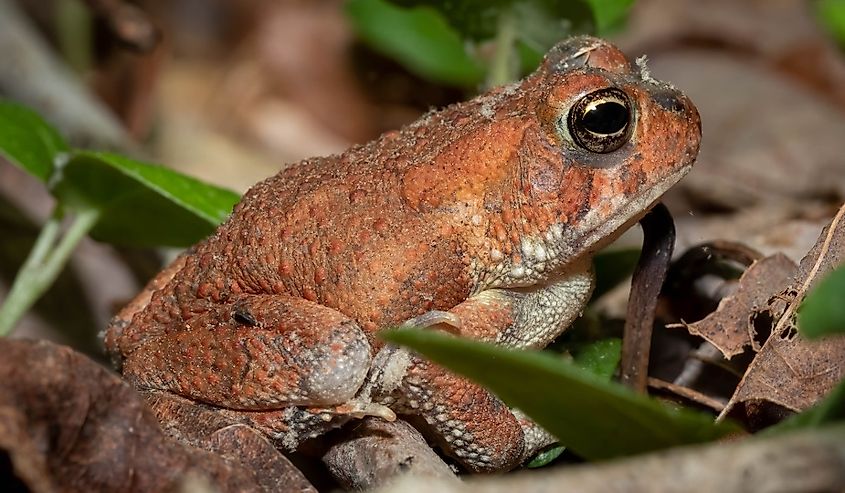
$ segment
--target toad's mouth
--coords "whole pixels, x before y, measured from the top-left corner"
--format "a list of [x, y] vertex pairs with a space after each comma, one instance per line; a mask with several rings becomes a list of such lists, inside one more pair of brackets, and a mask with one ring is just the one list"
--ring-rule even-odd
[[[596, 252], [613, 242], [642, 218], [659, 200], [664, 193], [688, 173], [692, 166], [692, 161], [670, 173], [654, 185], [616, 206], [610, 215], [602, 215], [597, 211], [584, 217], [580, 228], [564, 228], [562, 224], [554, 227], [558, 235], [544, 235], [543, 241], [539, 238], [529, 238], [527, 243], [541, 244], [550, 253], [541, 267], [538, 257], [526, 253], [523, 247], [523, 263], [512, 268], [510, 272], [513, 287], [526, 286], [548, 279], [553, 279], [565, 274], [570, 270], [570, 266], [583, 264], [578, 259], [588, 259]], [[515, 270], [518, 274], [520, 269], [526, 273], [522, 276], [514, 275]]]
[[571, 270], [583, 268], [595, 252], [610, 244], [642, 218], [657, 202], [663, 194], [689, 172], [695, 160], [691, 159], [640, 193], [631, 197], [619, 197], [610, 214], [603, 214], [597, 210], [589, 212], [582, 218], [577, 228], [563, 223], [554, 224], [544, 233], [522, 238], [518, 247], [521, 258], [516, 262], [511, 258], [507, 258], [490, 272], [481, 275], [474, 292], [492, 288], [528, 288], [553, 281], [569, 274]]
[[[597, 224], [589, 225], [589, 220], [587, 229], [581, 231], [582, 247], [577, 251], [572, 252], [571, 259], [585, 254], [590, 254], [605, 247], [614, 241], [647, 214], [667, 191], [684, 177], [691, 170], [694, 160], [690, 162], [672, 172], [654, 186], [647, 189], [642, 193], [633, 197], [615, 211], [605, 220]], [[569, 232], [577, 235], [578, 231]]]

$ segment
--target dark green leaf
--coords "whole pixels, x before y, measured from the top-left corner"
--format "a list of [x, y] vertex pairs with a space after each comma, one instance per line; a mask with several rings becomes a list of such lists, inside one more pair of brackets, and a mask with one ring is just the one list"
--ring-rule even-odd
[[602, 459], [633, 454], [680, 445], [710, 441], [736, 430], [731, 423], [714, 424], [711, 416], [687, 410], [673, 409], [614, 383], [602, 379], [547, 353], [510, 350], [433, 331], [399, 330], [385, 333], [384, 339], [411, 347], [440, 364], [470, 378], [492, 390], [509, 405], [518, 408], [560, 439], [561, 444], [587, 459]]
[[26, 107], [6, 100], [0, 100], [0, 153], [11, 162], [45, 182], [49, 179], [52, 173], [58, 156], [69, 150], [68, 146], [57, 131], [42, 119], [38, 114]]
[[528, 2], [518, 2], [513, 2], [510, 11], [505, 15], [510, 15], [514, 20], [518, 40], [538, 54], [542, 55], [558, 42], [572, 34], [594, 32], [591, 13], [585, 4], [579, 1], [561, 2], [532, 1]]
[[626, 279], [631, 276], [633, 272], [640, 255], [640, 249], [621, 249], [617, 250], [605, 250], [598, 253], [593, 260], [593, 264], [596, 277], [596, 287], [591, 298], [596, 299], [609, 291]]
[[467, 87], [475, 86], [483, 80], [484, 73], [480, 64], [468, 54], [464, 43], [458, 34], [444, 19], [437, 10], [424, 6], [403, 9], [384, 0], [351, 0], [346, 3], [346, 12], [358, 34], [375, 49], [396, 60], [418, 75], [443, 83]]
[[554, 445], [553, 446], [537, 454], [526, 466], [528, 468], [539, 468], [547, 465], [559, 457], [566, 449], [563, 445]]
[[596, 24], [596, 33], [601, 36], [606, 35], [618, 29], [622, 24], [626, 18], [634, 0], [585, 0], [591, 6]]
[[540, 65], [547, 50], [543, 50], [539, 48], [529, 46], [524, 41], [518, 41], [516, 46], [520, 64], [520, 72], [524, 74], [532, 72]]
[[845, 333], [845, 266], [840, 266], [825, 277], [817, 285], [804, 299], [798, 313], [798, 327], [801, 335], [809, 339], [813, 339], [832, 334]]
[[615, 372], [621, 358], [621, 349], [622, 343], [621, 339], [615, 338], [608, 338], [592, 342], [576, 344], [570, 349], [575, 365], [597, 376], [606, 381], [609, 381]]
[[[517, 28], [517, 39], [524, 44], [524, 49], [530, 50], [534, 58], [544, 53], [561, 39], [573, 34], [590, 34], [605, 35], [617, 29], [623, 23], [634, 0], [573, 0], [569, 1], [549, 0], [465, 0], [456, 2], [451, 0], [391, 0], [396, 4], [407, 6], [429, 6], [441, 12], [450, 24], [466, 38], [476, 40], [486, 40], [496, 36], [502, 16], [511, 16]], [[537, 66], [533, 64], [527, 67], [529, 72]]]
[[593, 33], [594, 15], [589, 4], [584, 0], [561, 1], [557, 0], [465, 0], [461, 1], [445, 0], [393, 0], [393, 3], [405, 6], [428, 6], [443, 14], [447, 21], [466, 38], [476, 40], [485, 40], [495, 37], [502, 16], [507, 15], [513, 17], [519, 27], [519, 38], [525, 40], [543, 40], [540, 49], [544, 52], [557, 41], [572, 32], [583, 33]]
[[96, 208], [102, 210], [102, 217], [90, 234], [96, 239], [118, 244], [138, 246], [188, 246], [210, 234], [218, 224], [226, 218], [239, 198], [236, 193], [210, 185], [167, 168], [140, 162], [113, 154], [81, 151], [76, 153], [61, 170], [53, 190], [54, 194], [68, 206], [79, 208]]

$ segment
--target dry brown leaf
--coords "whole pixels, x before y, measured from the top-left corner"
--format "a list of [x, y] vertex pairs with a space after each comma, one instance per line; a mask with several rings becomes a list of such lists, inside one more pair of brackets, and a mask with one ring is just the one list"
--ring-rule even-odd
[[755, 358], [724, 412], [730, 412], [731, 407], [745, 401], [767, 401], [797, 412], [807, 409], [824, 397], [842, 378], [845, 370], [845, 338], [841, 337], [819, 341], [808, 341], [797, 336], [787, 337], [772, 335]]
[[754, 262], [741, 276], [737, 289], [733, 294], [722, 299], [716, 310], [700, 321], [684, 325], [690, 333], [702, 337], [720, 350], [727, 359], [742, 353], [746, 346], [753, 344], [754, 327], [751, 318], [753, 314], [766, 305], [768, 300], [790, 282], [797, 266], [783, 254], [776, 254]]
[[219, 409], [194, 402], [166, 392], [149, 391], [142, 393], [166, 434], [182, 443], [211, 452], [234, 464], [242, 464], [250, 477], [250, 484], [257, 485], [259, 491], [284, 491], [315, 492], [313, 488], [302, 475], [278, 449], [260, 432], [248, 426], [227, 418]]
[[845, 206], [843, 206], [828, 226], [822, 232], [816, 244], [801, 262], [797, 274], [789, 287], [771, 300], [767, 309], [773, 316], [773, 328], [770, 336], [749, 367], [731, 399], [720, 417], [724, 417], [738, 404], [746, 402], [771, 402], [794, 411], [802, 411], [816, 403], [832, 389], [845, 375], [845, 336], [830, 337], [817, 341], [807, 341], [798, 334], [794, 315], [812, 285], [845, 261]]
[[7, 455], [11, 468], [0, 468], [0, 485], [16, 484], [36, 492], [67, 491], [111, 491], [144, 492], [175, 491], [188, 477], [201, 478], [221, 492], [249, 491], [256, 492], [287, 490], [315, 491], [291, 464], [286, 474], [273, 478], [258, 478], [252, 464], [241, 450], [235, 459], [222, 452], [231, 452], [231, 445], [220, 446], [214, 453], [171, 440], [162, 433], [153, 414], [145, 405], [140, 396], [116, 375], [84, 356], [68, 348], [44, 341], [0, 339], [0, 457]]

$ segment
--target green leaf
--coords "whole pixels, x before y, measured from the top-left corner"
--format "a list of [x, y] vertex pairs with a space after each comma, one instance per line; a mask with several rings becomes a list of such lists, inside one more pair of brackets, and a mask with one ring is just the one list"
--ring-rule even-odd
[[589, 4], [592, 9], [596, 24], [596, 33], [600, 36], [604, 36], [617, 30], [622, 24], [627, 17], [629, 11], [635, 0], [584, 0]]
[[[573, 363], [580, 368], [589, 372], [604, 380], [609, 381], [613, 375], [621, 358], [621, 339], [615, 338], [608, 338], [596, 341], [573, 344], [569, 351], [573, 357]], [[567, 447], [560, 445], [554, 445], [539, 453], [525, 466], [529, 468], [538, 468], [547, 465], [559, 457]]]
[[359, 35], [376, 49], [400, 62], [418, 75], [441, 82], [468, 87], [476, 85], [483, 79], [483, 70], [476, 58], [467, 54], [465, 41], [480, 42], [495, 38], [504, 24], [513, 30], [513, 41], [517, 45], [521, 68], [526, 73], [535, 69], [544, 54], [556, 43], [572, 34], [602, 34], [616, 29], [625, 18], [633, 0], [465, 0], [349, 0], [346, 5], [349, 18]]
[[566, 449], [566, 447], [559, 445], [553, 445], [553, 446], [542, 451], [532, 458], [530, 462], [524, 467], [531, 468], [539, 468], [547, 465], [559, 457]]
[[573, 361], [576, 366], [593, 374], [605, 381], [609, 381], [615, 372], [621, 358], [621, 352], [622, 340], [618, 338], [609, 338], [591, 342], [575, 344], [570, 350], [573, 357]]
[[596, 285], [591, 299], [597, 299], [615, 287], [623, 281], [632, 275], [640, 255], [640, 249], [636, 248], [625, 249], [603, 250], [593, 257], [593, 265], [596, 278]]
[[5, 100], [0, 100], [0, 154], [13, 163], [44, 182], [50, 178], [59, 155], [68, 151], [69, 147], [58, 132], [36, 113], [25, 106]]
[[520, 39], [543, 39], [543, 52], [570, 32], [593, 33], [594, 15], [588, 2], [581, 0], [560, 1], [556, 0], [464, 0], [460, 1], [446, 0], [392, 0], [395, 4], [414, 7], [425, 6], [433, 8], [440, 12], [451, 25], [467, 39], [484, 40], [495, 37], [498, 29], [501, 16], [506, 15], [513, 16], [519, 26]]
[[396, 60], [418, 75], [443, 83], [465, 87], [475, 86], [483, 80], [484, 72], [480, 64], [467, 53], [463, 40], [436, 9], [424, 6], [404, 8], [393, 5], [385, 0], [349, 0], [345, 7], [346, 13], [358, 35], [375, 49]]
[[841, 46], [845, 47], [845, 0], [820, 0], [815, 3], [816, 16], [839, 44]]
[[511, 16], [516, 26], [518, 41], [522, 44], [520, 50], [527, 73], [537, 67], [537, 63], [527, 63], [529, 59], [535, 61], [555, 44], [567, 36], [574, 34], [590, 34], [605, 35], [618, 29], [625, 19], [634, 0], [465, 0], [457, 2], [450, 0], [392, 0], [396, 4], [406, 6], [427, 6], [437, 9], [465, 38], [478, 41], [494, 38], [499, 28], [501, 16]]
[[597, 460], [645, 452], [658, 449], [713, 440], [736, 430], [734, 425], [728, 423], [714, 424], [712, 416], [682, 409], [673, 409], [647, 397], [637, 394], [622, 386], [602, 379], [547, 353], [510, 350], [489, 344], [458, 338], [434, 331], [396, 330], [383, 334], [385, 340], [411, 347], [434, 361], [487, 387], [511, 406], [518, 408], [560, 439], [560, 443], [586, 459]]
[[91, 232], [93, 238], [111, 243], [138, 246], [188, 246], [208, 235], [226, 218], [240, 197], [234, 192], [207, 184], [167, 168], [137, 161], [114, 154], [96, 152], [80, 151], [74, 153], [66, 165], [61, 167], [52, 192], [66, 205], [78, 209], [101, 209], [101, 218]]
[[828, 335], [845, 333], [845, 266], [840, 266], [822, 279], [804, 299], [798, 312], [798, 327], [801, 335], [809, 339], [813, 339]]

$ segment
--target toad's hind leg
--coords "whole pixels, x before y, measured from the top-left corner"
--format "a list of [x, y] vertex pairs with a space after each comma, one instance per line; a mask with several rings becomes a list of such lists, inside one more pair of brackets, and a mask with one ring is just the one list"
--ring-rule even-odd
[[354, 398], [370, 367], [371, 351], [367, 337], [354, 321], [334, 310], [303, 299], [284, 295], [242, 295], [225, 304], [211, 306], [184, 322], [180, 330], [166, 332], [148, 341], [127, 355], [123, 370], [127, 379], [140, 388], [167, 390], [194, 400], [241, 411], [275, 411], [292, 406], [315, 407], [337, 406]]
[[386, 388], [379, 386], [373, 396], [375, 401], [389, 406], [398, 413], [418, 417], [425, 421], [424, 431], [448, 453], [473, 472], [492, 472], [512, 469], [524, 459], [525, 437], [521, 424], [506, 405], [485, 389], [426, 360], [408, 353], [403, 348], [391, 354], [391, 366], [404, 367], [403, 376], [396, 387], [386, 393], [377, 392]]
[[[420, 416], [447, 452], [473, 471], [496, 471], [512, 468], [555, 441], [554, 437], [517, 410], [511, 410], [496, 397], [481, 387], [440, 367], [408, 353], [404, 349], [387, 346], [374, 358], [372, 376], [380, 367], [380, 382], [373, 386], [381, 391], [382, 402], [399, 413]], [[593, 278], [588, 265], [574, 265], [569, 271], [542, 285], [517, 290], [493, 289], [476, 294], [454, 308], [447, 314], [421, 318], [452, 332], [505, 346], [521, 348], [543, 347], [560, 334], [577, 316], [592, 291]]]

